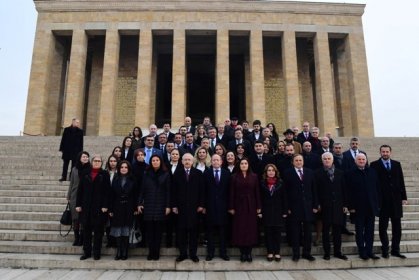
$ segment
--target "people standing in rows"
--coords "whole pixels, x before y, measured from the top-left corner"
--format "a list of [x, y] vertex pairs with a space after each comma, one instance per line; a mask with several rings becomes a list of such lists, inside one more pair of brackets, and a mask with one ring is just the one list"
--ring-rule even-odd
[[290, 143], [287, 143], [285, 147], [285, 154], [283, 158], [282, 159], [278, 158], [275, 159], [274, 163], [276, 166], [279, 172], [283, 175], [285, 171], [293, 166], [292, 161], [293, 163], [293, 157], [295, 153], [294, 149], [294, 145]]
[[[343, 154], [343, 159], [342, 166], [343, 170], [348, 171], [352, 169], [356, 168], [356, 156], [361, 153], [367, 156], [367, 154], [363, 151], [359, 149], [360, 142], [358, 138], [354, 137], [350, 139], [350, 149], [346, 150]], [[368, 161], [367, 164], [368, 166]]]
[[245, 157], [238, 162], [238, 169], [233, 175], [231, 179], [229, 202], [229, 213], [233, 216], [232, 223], [232, 244], [240, 248], [240, 262], [252, 262], [252, 247], [258, 244], [258, 217], [261, 213], [261, 206], [259, 184], [258, 176], [251, 171], [250, 164]]
[[[110, 180], [110, 184], [112, 184], [113, 179], [117, 173], [118, 160], [115, 156], [111, 155], [112, 156], [109, 156], [105, 166], [105, 170], [108, 172]], [[107, 221], [105, 223], [105, 232], [107, 241], [106, 243], [106, 247], [108, 248], [115, 247], [116, 245], [116, 241], [114, 237], [110, 235], [111, 223], [111, 217], [107, 217]]]
[[149, 161], [152, 155], [158, 155], [161, 159], [162, 155], [162, 151], [161, 150], [154, 147], [154, 145], [155, 137], [149, 135], [145, 137], [145, 145], [144, 149], [145, 155], [145, 162], [148, 166], [150, 163]]
[[272, 163], [272, 157], [269, 155], [264, 153], [264, 151], [263, 142], [258, 140], [254, 144], [254, 153], [252, 153], [249, 159], [251, 168], [254, 173], [258, 175], [259, 181], [262, 177], [262, 175], [264, 171], [265, 167], [268, 163]]
[[[108, 172], [102, 169], [102, 158], [98, 155], [94, 155], [91, 160], [91, 168], [82, 174], [78, 189], [76, 203], [76, 210], [80, 216], [80, 220], [83, 230], [83, 254], [80, 258], [80, 260], [91, 258], [93, 248], [93, 254], [95, 260], [99, 260], [101, 257], [101, 249], [105, 223], [107, 219], [107, 213], [109, 206], [109, 202], [110, 180]], [[92, 249], [92, 233], [94, 233], [93, 245]]]
[[206, 132], [207, 133], [208, 133], [208, 129], [213, 126], [211, 122], [211, 120], [209, 116], [205, 116], [203, 119], [203, 120], [202, 124]]
[[246, 157], [247, 155], [247, 150], [246, 152], [244, 144], [237, 144], [235, 148], [235, 153], [237, 161], [238, 160], [240, 160]]
[[176, 170], [172, 178], [172, 188], [173, 192], [172, 201], [172, 209], [175, 214], [177, 214], [177, 240], [179, 248], [179, 256], [176, 258], [176, 262], [180, 262], [188, 258], [188, 252], [189, 254], [189, 258], [194, 262], [200, 262], [197, 254], [198, 232], [198, 215], [204, 211], [205, 199], [205, 194], [203, 176], [202, 172], [193, 167], [193, 156], [189, 153], [185, 153], [182, 158], [183, 169]]
[[284, 176], [284, 183], [286, 190], [289, 210], [288, 211], [288, 218], [290, 230], [292, 246], [292, 260], [297, 262], [300, 258], [300, 247], [301, 233], [303, 233], [303, 247], [302, 258], [313, 262], [315, 259], [311, 254], [312, 224], [314, 221], [314, 214], [316, 214], [318, 210], [318, 202], [314, 174], [312, 170], [303, 167], [304, 163], [302, 155], [297, 154], [293, 156], [292, 163], [293, 167], [286, 170]]
[[121, 160], [126, 160], [131, 163], [133, 159], [133, 155], [134, 151], [132, 148], [132, 141], [131, 137], [128, 136], [123, 139], [122, 148]]
[[277, 143], [279, 140], [279, 136], [276, 130], [276, 126], [272, 123], [268, 123], [266, 127], [270, 130], [271, 136], [272, 137], [276, 140]]
[[345, 170], [343, 168], [343, 147], [341, 143], [339, 143], [335, 142], [333, 145], [333, 151], [334, 163], [335, 167], [341, 170]]
[[215, 153], [215, 146], [219, 143], [221, 143], [221, 141], [217, 141], [217, 131], [215, 127], [209, 127], [208, 130], [209, 149], [211, 155]]
[[225, 133], [225, 128], [223, 124], [219, 124], [217, 128], [217, 142], [220, 143], [221, 143], [225, 146], [223, 147], [227, 147], [228, 144], [230, 140], [230, 137], [226, 134]]
[[67, 180], [68, 167], [71, 160], [71, 170], [73, 169], [78, 159], [77, 158], [78, 154], [83, 151], [83, 137], [84, 133], [80, 126], [80, 120], [74, 117], [70, 126], [64, 129], [60, 144], [59, 150], [62, 154], [63, 166], [61, 178], [58, 180], [61, 182]]
[[261, 130], [262, 133], [262, 137], [263, 141], [269, 140], [269, 141], [268, 145], [269, 144], [272, 146], [276, 146], [277, 144], [277, 140], [273, 137], [271, 136], [271, 132], [269, 128], [266, 127]]
[[88, 152], [84, 151], [79, 153], [77, 157], [77, 161], [74, 166], [72, 170], [70, 178], [70, 182], [66, 198], [70, 206], [72, 221], [73, 225], [74, 239], [73, 246], [81, 246], [83, 243], [83, 231], [80, 225], [79, 219], [79, 215], [76, 209], [77, 191], [79, 186], [80, 178], [84, 172], [90, 168], [90, 164], [89, 159], [90, 156]]
[[304, 122], [302, 126], [303, 128], [303, 129], [297, 136], [297, 140], [302, 146], [303, 144], [303, 143], [307, 141], [311, 142], [312, 138], [312, 136], [310, 130], [310, 123], [306, 121], [307, 122]]
[[312, 152], [314, 153], [321, 154], [321, 142], [319, 138], [320, 133], [320, 129], [317, 127], [312, 127], [311, 131], [312, 137], [310, 141], [310, 142], [312, 145]]
[[114, 148], [111, 154], [111, 155], [115, 156], [115, 157], [119, 163], [120, 159], [121, 161], [122, 155], [122, 148], [121, 146], [118, 146], [114, 147]]
[[194, 137], [194, 143], [199, 146], [201, 145], [201, 142], [204, 137], [206, 137], [207, 133], [205, 128], [204, 125], [199, 125], [196, 127], [196, 131]]
[[203, 172], [207, 169], [208, 169], [211, 164], [211, 158], [208, 152], [205, 148], [201, 147], [196, 150], [196, 154], [194, 158], [194, 162], [193, 166], [197, 169]]
[[167, 141], [167, 137], [165, 133], [160, 133], [157, 138], [158, 140], [159, 141], [155, 142], [154, 147], [162, 151], [164, 151], [168, 140]]
[[243, 135], [244, 138], [247, 139], [251, 132], [249, 128], [249, 122], [245, 120], [244, 119], [241, 123]]
[[175, 146], [174, 142], [170, 141], [168, 141], [165, 146], [165, 148], [166, 149], [162, 150], [162, 157], [163, 161], [166, 166], [169, 166], [171, 159], [171, 152], [174, 148], [175, 150]]
[[194, 138], [192, 133], [191, 132], [187, 132], [185, 136], [185, 144], [182, 145], [181, 149], [183, 150], [183, 154], [186, 153], [190, 153], [193, 155], [194, 155], [196, 150], [198, 147], [198, 145], [194, 143]]
[[312, 153], [312, 147], [310, 142], [308, 141], [307, 141], [303, 143], [303, 153], [302, 153], [304, 160], [304, 167], [308, 168], [312, 170], [315, 170], [321, 167], [321, 159], [319, 155], [315, 153]]
[[170, 175], [165, 166], [161, 158], [157, 155], [153, 155], [150, 159], [150, 166], [144, 175], [138, 201], [138, 211], [144, 215], [144, 221], [146, 224], [146, 232], [145, 232], [149, 250], [147, 260], [159, 260], [162, 235], [164, 229], [166, 217], [170, 214], [171, 210], [170, 208], [171, 204], [170, 195], [171, 188]]
[[281, 259], [280, 251], [281, 235], [281, 228], [284, 224], [288, 213], [288, 207], [287, 198], [284, 186], [277, 169], [274, 164], [267, 164], [263, 172], [260, 188], [262, 211], [262, 219], [264, 227], [265, 243], [267, 251], [267, 261], [280, 261]]
[[321, 137], [320, 142], [321, 140], [321, 149], [319, 154], [321, 155], [322, 154], [326, 152], [331, 152], [330, 145], [330, 139], [328, 137], [324, 136], [325, 137]]
[[162, 133], [166, 134], [167, 140], [168, 141], [173, 141], [174, 139], [175, 134], [171, 132], [171, 127], [170, 123], [164, 123], [163, 126], [163, 131]]
[[216, 145], [214, 150], [214, 154], [216, 154], [220, 156], [224, 164], [226, 160], [226, 155], [227, 151], [223, 144], [219, 143], [217, 144]]
[[180, 147], [184, 144], [184, 140], [181, 133], [175, 133], [174, 139], [173, 141], [175, 145], [175, 148], [182, 148]]
[[135, 150], [141, 147], [142, 147], [142, 141], [143, 133], [140, 127], [137, 126], [133, 128], [132, 135], [132, 149]]
[[375, 260], [380, 258], [373, 253], [374, 230], [375, 216], [379, 216], [379, 211], [380, 205], [378, 192], [379, 188], [376, 171], [367, 165], [367, 159], [366, 154], [358, 153], [355, 158], [355, 163], [356, 167], [347, 172], [346, 180], [349, 197], [349, 203], [348, 207], [350, 212], [355, 214], [355, 223], [356, 241], [359, 257], [364, 260], [372, 259]]
[[153, 143], [158, 143], [158, 137], [157, 130], [158, 130], [156, 125], [155, 124], [151, 124], [149, 127], [149, 134], [143, 137], [142, 139], [142, 143], [141, 148], [144, 148], [146, 145], [145, 141], [148, 136], [149, 136], [153, 137], [154, 141]]
[[[234, 140], [231, 140], [228, 145], [227, 149], [233, 151], [235, 150], [237, 145], [239, 144], [243, 144], [246, 152], [250, 152], [251, 148], [251, 145], [249, 141], [245, 139], [243, 139], [243, 134], [241, 130], [239, 129], [238, 129], [234, 131]], [[247, 154], [246, 155], [247, 157]]]
[[250, 143], [253, 146], [255, 142], [262, 138], [261, 127], [262, 129], [260, 120], [254, 120], [253, 123], [253, 129], [251, 133], [247, 136], [247, 139]]
[[[166, 247], [170, 249], [173, 245], [173, 233], [175, 232], [177, 223], [177, 215], [172, 212], [174, 211], [171, 211], [167, 218], [166, 227]], [[169, 174], [170, 174], [172, 178], [173, 176], [176, 172], [180, 172], [177, 169], [184, 170], [183, 167], [181, 159], [180, 151], [176, 148], [172, 150], [171, 155], [171, 160], [170, 162], [167, 166], [169, 170]], [[171, 189], [171, 193], [172, 197], [174, 195], [173, 186], [173, 180], [170, 181], [172, 181]]]
[[205, 190], [205, 208], [207, 235], [208, 240], [206, 261], [210, 261], [214, 258], [215, 252], [215, 237], [218, 236], [219, 242], [219, 257], [227, 262], [229, 259], [226, 248], [226, 238], [228, 227], [228, 199], [230, 183], [230, 172], [222, 168], [222, 157], [216, 154], [211, 157], [211, 167], [205, 170], [204, 174]]
[[132, 172], [131, 164], [126, 160], [122, 160], [118, 165], [118, 170], [117, 174], [112, 181], [110, 192], [109, 215], [112, 218], [110, 235], [116, 239], [117, 248], [115, 260], [126, 260], [128, 257], [129, 237], [129, 233], [134, 221], [134, 215], [138, 215], [137, 208], [137, 199], [139, 192], [138, 186]]
[[382, 145], [380, 148], [380, 159], [377, 160], [371, 163], [371, 167], [376, 171], [378, 178], [378, 183], [380, 188], [379, 195], [379, 199], [381, 202], [379, 217], [379, 234], [381, 242], [382, 258], [389, 258], [389, 253], [390, 247], [389, 240], [387, 232], [389, 220], [391, 220], [392, 230], [391, 250], [390, 254], [403, 259], [407, 256], [400, 254], [400, 244], [402, 231], [401, 226], [401, 219], [403, 216], [403, 206], [408, 204], [403, 172], [400, 162], [392, 159], [391, 157], [392, 149], [389, 145]]
[[229, 173], [234, 173], [236, 167], [237, 159], [235, 153], [231, 151], [228, 151], [226, 154], [226, 159], [225, 168], [231, 172]]
[[288, 129], [284, 131], [283, 134], [285, 137], [284, 142], [287, 144], [291, 144], [294, 146], [294, 150], [295, 154], [301, 154], [302, 152], [302, 148], [300, 143], [296, 141], [294, 141], [294, 132], [290, 129]]
[[193, 134], [191, 135], [195, 135], [196, 128], [192, 125], [192, 119], [188, 116], [186, 117], [185, 117], [184, 121], [184, 125], [186, 129], [186, 132], [189, 132]]
[[322, 241], [324, 253], [323, 259], [330, 260], [330, 230], [332, 231], [333, 241], [334, 257], [344, 260], [348, 260], [346, 256], [341, 253], [341, 241], [342, 217], [342, 213], [346, 213], [348, 210], [348, 199], [344, 172], [336, 168], [333, 163], [333, 154], [329, 152], [326, 152], [321, 155], [322, 161], [322, 167], [315, 171], [315, 175], [320, 211], [319, 215], [322, 222]]

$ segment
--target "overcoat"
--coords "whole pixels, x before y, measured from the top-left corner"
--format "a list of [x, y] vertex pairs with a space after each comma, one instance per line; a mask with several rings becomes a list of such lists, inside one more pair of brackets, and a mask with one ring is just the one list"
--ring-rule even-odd
[[117, 174], [113, 179], [111, 186], [110, 197], [109, 212], [114, 214], [111, 220], [111, 227], [130, 227], [133, 223], [134, 213], [136, 209], [138, 197], [138, 184], [137, 184], [134, 176], [126, 176], [125, 183], [126, 184], [122, 184], [123, 178], [121, 175]]
[[64, 129], [63, 134], [61, 139], [59, 151], [63, 152], [62, 153], [62, 159], [68, 160], [72, 160], [76, 158], [79, 152], [83, 151], [83, 130], [77, 127], [69, 126]]
[[283, 215], [287, 215], [288, 211], [288, 205], [285, 188], [282, 180], [278, 179], [277, 183], [273, 187], [271, 192], [267, 185], [266, 180], [262, 180], [260, 184], [260, 188], [262, 208], [262, 218], [264, 226], [279, 226], [283, 224], [284, 220]]

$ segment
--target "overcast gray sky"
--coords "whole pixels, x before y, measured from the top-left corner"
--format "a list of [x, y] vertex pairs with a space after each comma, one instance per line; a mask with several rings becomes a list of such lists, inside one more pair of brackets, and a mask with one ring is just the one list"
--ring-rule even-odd
[[[363, 19], [373, 110], [375, 130], [375, 136], [419, 136], [419, 126], [416, 114], [419, 110], [419, 22], [417, 12], [419, 8], [419, 1], [409, 0], [390, 1], [386, 0], [363, 0], [358, 1], [343, 1], [347, 3], [366, 3], [367, 5]], [[37, 14], [32, 0], [3, 0], [0, 14], [0, 135], [18, 135], [23, 129], [30, 68]], [[327, 2], [344, 2], [331, 0]]]

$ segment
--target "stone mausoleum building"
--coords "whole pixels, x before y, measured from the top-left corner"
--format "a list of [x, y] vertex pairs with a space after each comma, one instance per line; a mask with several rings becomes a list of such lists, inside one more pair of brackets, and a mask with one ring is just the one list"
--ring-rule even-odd
[[233, 115], [251, 122], [257, 118], [264, 124], [274, 121], [279, 131], [294, 125], [300, 126], [306, 120], [337, 136], [373, 136], [372, 112], [362, 20], [365, 5], [258, 0], [156, 0], [34, 0], [38, 15], [29, 88], [24, 132], [30, 134], [60, 135], [62, 127], [69, 126], [73, 117], [79, 117], [87, 135], [125, 135], [136, 125], [147, 128], [152, 122], [160, 126], [168, 120], [175, 129], [181, 124], [187, 114], [196, 122], [208, 114], [216, 124]]

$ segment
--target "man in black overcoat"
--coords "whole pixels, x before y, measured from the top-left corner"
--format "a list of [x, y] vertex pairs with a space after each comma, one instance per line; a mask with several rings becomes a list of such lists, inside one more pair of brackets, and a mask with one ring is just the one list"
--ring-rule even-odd
[[73, 168], [77, 160], [77, 156], [83, 149], [83, 131], [80, 127], [80, 122], [78, 118], [72, 119], [72, 124], [64, 129], [59, 149], [62, 153], [63, 164], [62, 175], [59, 181], [61, 182], [67, 180], [67, 175], [69, 163], [71, 160], [71, 169]]
[[371, 167], [376, 171], [380, 188], [380, 192], [381, 206], [379, 218], [379, 233], [382, 246], [382, 255], [385, 259], [389, 257], [389, 241], [387, 231], [389, 221], [391, 218], [392, 230], [392, 234], [391, 255], [402, 258], [406, 257], [400, 253], [401, 227], [401, 219], [403, 216], [403, 209], [402, 205], [407, 205], [407, 198], [402, 168], [400, 162], [391, 159], [391, 147], [388, 145], [382, 145], [380, 148], [380, 159], [371, 163]]
[[182, 157], [182, 163], [184, 168], [177, 169], [173, 175], [172, 181], [173, 193], [172, 209], [174, 213], [178, 215], [177, 220], [177, 233], [180, 256], [175, 261], [180, 262], [188, 258], [187, 249], [189, 246], [189, 257], [194, 262], [199, 262], [199, 258], [197, 256], [197, 243], [198, 237], [197, 233], [198, 225], [198, 214], [204, 212], [205, 196], [204, 182], [202, 172], [192, 167], [193, 161], [193, 156], [189, 153], [185, 153]]
[[367, 157], [360, 152], [355, 159], [356, 168], [353, 169], [346, 173], [346, 180], [349, 197], [348, 204], [349, 211], [355, 214], [354, 221], [355, 219], [356, 242], [358, 249], [359, 257], [364, 260], [373, 259], [380, 259], [373, 252], [374, 227], [375, 217], [379, 215], [380, 202], [378, 193], [379, 189], [377, 177], [375, 170], [367, 166]]
[[292, 261], [298, 261], [300, 257], [300, 248], [301, 232], [303, 229], [303, 251], [302, 258], [312, 261], [316, 259], [311, 254], [312, 224], [314, 220], [314, 213], [317, 213], [318, 209], [318, 203], [315, 183], [314, 172], [307, 168], [303, 168], [303, 164], [304, 164], [302, 155], [296, 154], [293, 158], [293, 167], [285, 171], [284, 178], [284, 184], [286, 191], [288, 200], [289, 214], [287, 219], [289, 220], [293, 254]]
[[257, 140], [254, 144], [254, 152], [251, 154], [250, 159], [250, 165], [252, 169], [253, 172], [258, 175], [259, 180], [261, 180], [264, 169], [267, 164], [272, 163], [273, 163], [273, 159], [272, 156], [268, 155], [269, 154], [264, 153], [264, 148], [263, 143], [261, 140]]
[[206, 261], [209, 261], [213, 259], [215, 251], [214, 237], [216, 233], [219, 238], [219, 249], [220, 258], [227, 261], [229, 260], [226, 249], [226, 240], [225, 242], [228, 219], [228, 198], [230, 182], [230, 172], [222, 168], [222, 160], [220, 156], [216, 154], [214, 154], [211, 159], [211, 167], [204, 172], [205, 190], [205, 208], [207, 227], [207, 234], [208, 240]]
[[342, 254], [341, 249], [341, 230], [343, 222], [342, 217], [342, 213], [347, 213], [347, 198], [346, 193], [344, 172], [336, 168], [333, 163], [333, 154], [329, 152], [326, 152], [321, 155], [323, 166], [315, 171], [315, 177], [320, 208], [320, 215], [322, 222], [322, 240], [324, 252], [324, 260], [330, 260], [330, 229], [332, 229], [333, 238], [334, 254], [335, 257], [340, 259], [347, 260], [347, 257]]

